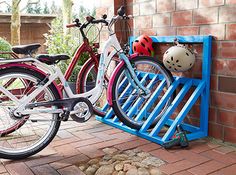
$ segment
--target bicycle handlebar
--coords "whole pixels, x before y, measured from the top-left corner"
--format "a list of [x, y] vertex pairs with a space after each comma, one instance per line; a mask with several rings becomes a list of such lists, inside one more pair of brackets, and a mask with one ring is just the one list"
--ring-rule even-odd
[[130, 15], [125, 15], [125, 10], [124, 6], [122, 6], [117, 10], [117, 14], [119, 15], [113, 16], [113, 17], [110, 21], [106, 20], [107, 16], [105, 13], [104, 16], [103, 14], [102, 19], [100, 19], [96, 20], [95, 18], [91, 16], [87, 16], [86, 19], [87, 22], [86, 22], [82, 24], [79, 21], [79, 19], [75, 19], [74, 23], [68, 24], [65, 26], [68, 28], [75, 27], [79, 27], [80, 29], [80, 31], [83, 37], [86, 38], [85, 33], [84, 35], [83, 29], [87, 27], [90, 23], [93, 24], [97, 24], [102, 23], [106, 25], [107, 26], [108, 26], [109, 31], [111, 30], [111, 26], [116, 22], [116, 20], [120, 19], [124, 19], [127, 20], [133, 17]]

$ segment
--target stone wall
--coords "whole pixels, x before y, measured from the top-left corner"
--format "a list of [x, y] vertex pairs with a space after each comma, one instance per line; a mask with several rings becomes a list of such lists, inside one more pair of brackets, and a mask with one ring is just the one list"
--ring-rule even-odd
[[[144, 33], [150, 35], [162, 36], [177, 35], [207, 35], [209, 34], [214, 36], [213, 46], [212, 50], [213, 54], [212, 58], [210, 107], [209, 122], [209, 135], [213, 137], [224, 141], [236, 143], [236, 50], [236, 0], [137, 0], [115, 1], [101, 0], [101, 7], [97, 11], [102, 9], [105, 10], [103, 3], [111, 9], [112, 4], [114, 1], [114, 12], [121, 5], [125, 3], [126, 4], [127, 14], [133, 14], [134, 16], [132, 26], [133, 35], [137, 36]], [[201, 55], [202, 47], [196, 46], [199, 56], [195, 66], [192, 70], [192, 74], [196, 77], [200, 77], [199, 72], [201, 72]], [[161, 54], [163, 50], [159, 49], [156, 45], [156, 53]], [[195, 114], [199, 112], [199, 110], [195, 108]], [[164, 46], [165, 49], [169, 47]]]

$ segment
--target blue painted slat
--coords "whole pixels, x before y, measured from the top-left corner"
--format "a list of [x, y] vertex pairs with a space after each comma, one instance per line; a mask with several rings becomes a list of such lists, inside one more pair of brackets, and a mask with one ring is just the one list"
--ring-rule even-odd
[[160, 100], [159, 102], [152, 112], [148, 117], [148, 118], [144, 123], [140, 130], [140, 132], [146, 132], [146, 131], [151, 125], [156, 117], [157, 117], [161, 110], [163, 108], [167, 101], [171, 96], [179, 84], [180, 81], [179, 78], [177, 78], [168, 89], [161, 99]]
[[[131, 108], [127, 114], [130, 118], [139, 110], [140, 105], [144, 102], [145, 98], [139, 97], [139, 99], [134, 103], [132, 108]], [[158, 80], [158, 78], [157, 80], [158, 76], [156, 73], [155, 77], [152, 77], [152, 79], [149, 83], [146, 88], [148, 89], [152, 89], [152, 88]]]
[[203, 82], [199, 84], [199, 85], [192, 94], [180, 112], [177, 116], [172, 124], [168, 130], [163, 137], [162, 140], [165, 141], [169, 140], [173, 135], [175, 131], [177, 125], [181, 123], [182, 122], [184, 118], [190, 110], [197, 100], [201, 94], [203, 89], [204, 89], [205, 85], [205, 83]]
[[157, 88], [149, 99], [141, 110], [137, 116], [135, 120], [138, 121], [140, 121], [150, 108], [158, 97], [162, 91], [165, 85], [166, 85], [166, 81], [164, 80], [163, 79]]
[[158, 134], [161, 130], [174, 111], [178, 106], [180, 102], [181, 102], [188, 91], [191, 88], [192, 82], [191, 80], [187, 82], [182, 88], [171, 104], [168, 108], [167, 110], [161, 118], [153, 129], [150, 134], [150, 136], [154, 136]]
[[[187, 131], [190, 132], [195, 132], [200, 131], [200, 128], [196, 126], [189, 124], [185, 123], [181, 123], [182, 128]], [[172, 119], [168, 119], [166, 123], [166, 125], [171, 126], [174, 120]]]

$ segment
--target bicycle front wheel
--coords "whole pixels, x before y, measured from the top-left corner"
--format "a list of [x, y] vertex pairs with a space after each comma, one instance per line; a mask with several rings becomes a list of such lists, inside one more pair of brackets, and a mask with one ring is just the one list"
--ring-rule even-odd
[[[5, 88], [5, 91], [0, 90], [0, 98], [1, 102], [0, 107], [0, 131], [11, 127], [14, 131], [5, 136], [1, 134], [0, 141], [0, 157], [8, 159], [22, 159], [37, 153], [48, 145], [57, 133], [60, 123], [58, 114], [42, 114], [40, 113], [19, 117], [14, 116], [13, 112], [19, 104], [21, 104], [28, 95], [34, 91], [43, 80], [45, 80], [45, 76], [37, 72], [30, 70], [22, 68], [13, 67], [0, 70], [0, 86]], [[55, 86], [51, 84], [32, 100], [30, 103], [39, 102], [45, 102], [50, 100], [59, 99], [60, 97]], [[38, 107], [38, 109], [46, 109], [50, 110], [56, 108], [56, 106], [52, 106], [50, 107]], [[5, 93], [6, 89], [14, 98], [9, 96], [9, 94]], [[6, 82], [12, 81], [10, 85], [6, 86]]]
[[[164, 66], [161, 62], [156, 59], [152, 57], [144, 56], [137, 56], [130, 61], [137, 76], [142, 85], [150, 90], [149, 98], [141, 95], [134, 87], [130, 82], [128, 70], [125, 65], [118, 71], [114, 79], [114, 83], [112, 89], [112, 106], [115, 113], [119, 120], [126, 125], [132, 128], [136, 129], [140, 129], [144, 122], [149, 116], [164, 94], [173, 81], [173, 78], [171, 74]], [[166, 110], [171, 102], [173, 97], [170, 97], [167, 101], [164, 106], [160, 112], [156, 117], [153, 124], [157, 123]], [[157, 90], [161, 87], [157, 95], [153, 98], [153, 94], [157, 94]], [[141, 109], [143, 114], [140, 114]], [[148, 100], [152, 99], [152, 101]], [[142, 110], [144, 108], [146, 110]]]

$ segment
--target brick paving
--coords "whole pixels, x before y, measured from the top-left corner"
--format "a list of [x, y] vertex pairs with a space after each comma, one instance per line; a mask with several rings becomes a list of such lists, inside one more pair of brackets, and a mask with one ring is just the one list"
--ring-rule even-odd
[[103, 148], [110, 147], [114, 147], [120, 150], [126, 150], [136, 148], [138, 148], [159, 158], [167, 163], [159, 168], [164, 174], [183, 175], [203, 175], [207, 174], [214, 175], [232, 175], [236, 174], [236, 147], [228, 146], [221, 144], [213, 143], [205, 139], [190, 142], [190, 147], [186, 149], [181, 149], [165, 150], [159, 145], [109, 126], [108, 126], [93, 119], [87, 123], [63, 122], [60, 130], [51, 144], [38, 154], [26, 159], [18, 161], [14, 161], [1, 159], [0, 170], [0, 175], [45, 175], [83, 175], [83, 172], [76, 166], [93, 158], [104, 156]]

